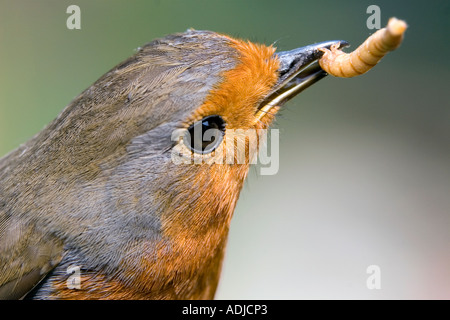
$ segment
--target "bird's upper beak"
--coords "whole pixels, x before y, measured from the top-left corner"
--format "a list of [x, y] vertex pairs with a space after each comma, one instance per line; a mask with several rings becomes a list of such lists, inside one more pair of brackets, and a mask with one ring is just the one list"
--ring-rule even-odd
[[288, 51], [275, 53], [280, 61], [279, 74], [279, 78], [272, 91], [267, 96], [257, 110], [262, 115], [270, 111], [272, 107], [281, 105], [305, 89], [326, 76], [327, 74], [320, 66], [318, 61], [324, 52], [318, 50], [324, 47], [328, 49], [334, 44], [339, 44], [339, 49], [348, 46], [348, 42], [341, 40], [334, 40], [314, 44]]

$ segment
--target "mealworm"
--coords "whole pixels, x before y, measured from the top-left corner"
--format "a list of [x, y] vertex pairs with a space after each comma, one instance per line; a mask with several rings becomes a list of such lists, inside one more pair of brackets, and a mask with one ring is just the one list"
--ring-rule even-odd
[[390, 18], [387, 27], [379, 30], [367, 38], [357, 49], [350, 53], [346, 53], [338, 49], [339, 45], [335, 45], [331, 46], [330, 50], [326, 49], [318, 49], [324, 53], [319, 62], [321, 68], [330, 74], [336, 77], [344, 77], [348, 78], [360, 75], [368, 71], [376, 65], [388, 52], [396, 49], [402, 41], [404, 33], [407, 27], [406, 22], [395, 18]]

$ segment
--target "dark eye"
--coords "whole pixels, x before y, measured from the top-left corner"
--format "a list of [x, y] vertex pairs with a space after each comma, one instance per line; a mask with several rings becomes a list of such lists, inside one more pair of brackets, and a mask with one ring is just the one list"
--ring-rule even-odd
[[204, 118], [200, 121], [196, 122], [189, 127], [185, 135], [184, 142], [188, 148], [194, 152], [198, 153], [205, 154], [209, 153], [213, 151], [219, 146], [222, 141], [225, 130], [225, 123], [221, 116], [216, 115], [212, 115]]

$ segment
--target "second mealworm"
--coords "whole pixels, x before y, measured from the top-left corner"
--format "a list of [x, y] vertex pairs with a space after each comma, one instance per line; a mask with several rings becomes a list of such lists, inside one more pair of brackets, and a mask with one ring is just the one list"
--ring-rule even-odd
[[338, 49], [338, 45], [331, 47], [331, 50], [325, 49], [318, 49], [325, 53], [319, 61], [321, 68], [331, 75], [338, 77], [352, 77], [360, 75], [368, 71], [380, 61], [388, 52], [396, 49], [402, 41], [404, 33], [407, 27], [406, 22], [395, 18], [391, 18], [388, 23], [387, 27], [379, 30], [368, 38], [354, 51], [350, 53], [346, 53]]

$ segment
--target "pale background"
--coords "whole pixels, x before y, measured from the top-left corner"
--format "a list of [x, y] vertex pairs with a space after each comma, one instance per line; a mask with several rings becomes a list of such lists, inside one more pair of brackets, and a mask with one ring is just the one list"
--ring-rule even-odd
[[[366, 28], [366, 8], [373, 3], [380, 6], [383, 26], [391, 15], [405, 19], [409, 25], [404, 44], [366, 75], [352, 79], [326, 78], [286, 105], [275, 127], [280, 129], [280, 169], [276, 176], [260, 176], [256, 167], [252, 170], [235, 212], [220, 286], [217, 299], [450, 299], [450, 109], [449, 105], [450, 5], [448, 1], [186, 1], [30, 1], [1, 1], [0, 5], [0, 157], [15, 148], [43, 128], [77, 95], [113, 66], [132, 54], [134, 49], [155, 38], [190, 28], [207, 29], [269, 44], [274, 42], [281, 51], [324, 40], [346, 39], [356, 47], [372, 32]], [[66, 28], [66, 7], [75, 3], [81, 7], [81, 30], [71, 31]], [[381, 290], [369, 290], [366, 286], [366, 267], [377, 264], [381, 269]]]

